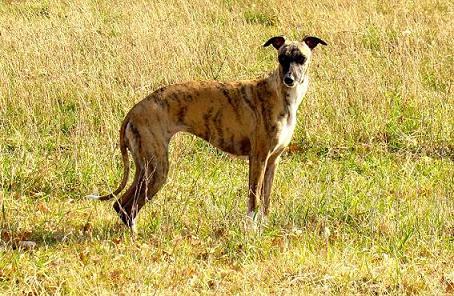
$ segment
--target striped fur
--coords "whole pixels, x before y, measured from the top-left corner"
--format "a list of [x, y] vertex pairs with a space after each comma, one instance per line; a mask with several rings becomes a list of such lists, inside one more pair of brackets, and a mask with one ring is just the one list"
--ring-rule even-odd
[[278, 51], [279, 66], [265, 78], [233, 82], [203, 81], [193, 81], [171, 85], [157, 90], [135, 105], [124, 119], [120, 132], [120, 144], [125, 170], [123, 180], [115, 192], [104, 196], [90, 198], [106, 200], [118, 195], [126, 186], [129, 169], [127, 150], [131, 152], [137, 168], [133, 183], [113, 205], [123, 222], [130, 227], [134, 227], [135, 217], [147, 200], [152, 198], [160, 189], [166, 180], [169, 166], [168, 155], [168, 146], [172, 136], [178, 132], [187, 132], [202, 138], [221, 150], [234, 155], [248, 157], [249, 161], [249, 187], [248, 216], [255, 216], [258, 201], [261, 197], [263, 205], [262, 210], [264, 214], [268, 214], [269, 200], [275, 169], [280, 155], [291, 139], [296, 123], [296, 112], [308, 87], [308, 69], [313, 49], [318, 43], [327, 44], [315, 37], [306, 37], [302, 42], [286, 40], [282, 35], [270, 39], [264, 46], [273, 45]]

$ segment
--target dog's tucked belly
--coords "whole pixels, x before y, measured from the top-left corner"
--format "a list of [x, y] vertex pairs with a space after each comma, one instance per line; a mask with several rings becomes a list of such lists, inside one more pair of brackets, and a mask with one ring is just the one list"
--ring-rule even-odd
[[241, 137], [233, 135], [226, 135], [225, 138], [216, 138], [216, 136], [213, 138], [206, 138], [205, 135], [196, 135], [207, 141], [215, 147], [223, 151], [236, 156], [245, 156], [249, 154], [251, 148], [250, 141], [247, 137]]
[[205, 117], [203, 124], [198, 124], [189, 120], [185, 124], [181, 126], [180, 130], [193, 134], [205, 140], [217, 148], [225, 152], [238, 156], [249, 155], [251, 147], [249, 138], [250, 134], [246, 133], [244, 128], [236, 125], [239, 123], [232, 123], [228, 118], [224, 119], [220, 119], [215, 117], [211, 120], [206, 120], [208, 112], [201, 117]]

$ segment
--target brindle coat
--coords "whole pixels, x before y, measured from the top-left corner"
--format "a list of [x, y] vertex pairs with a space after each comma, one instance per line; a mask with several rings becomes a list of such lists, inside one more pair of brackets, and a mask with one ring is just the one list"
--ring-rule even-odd
[[135, 217], [147, 200], [152, 198], [160, 189], [166, 181], [169, 166], [168, 155], [169, 141], [175, 133], [182, 131], [191, 133], [206, 140], [221, 150], [237, 156], [247, 156], [249, 160], [249, 190], [248, 215], [254, 217], [257, 207], [257, 200], [261, 197], [263, 204], [263, 214], [268, 215], [270, 195], [275, 169], [280, 155], [291, 139], [296, 123], [296, 112], [308, 87], [308, 68], [313, 50], [319, 43], [326, 45], [324, 41], [316, 37], [305, 37], [302, 42], [286, 40], [284, 36], [276, 36], [267, 41], [264, 46], [273, 45], [278, 51], [279, 66], [267, 78], [234, 82], [194, 81], [167, 86], [156, 91], [134, 106], [124, 119], [120, 132], [120, 145], [124, 166], [124, 176], [119, 188], [109, 195], [101, 196], [89, 196], [95, 199], [106, 200], [115, 196], [123, 190], [127, 183], [129, 171], [129, 165], [127, 149], [132, 153], [137, 170], [132, 184], [113, 206], [124, 223], [130, 227], [134, 227]]

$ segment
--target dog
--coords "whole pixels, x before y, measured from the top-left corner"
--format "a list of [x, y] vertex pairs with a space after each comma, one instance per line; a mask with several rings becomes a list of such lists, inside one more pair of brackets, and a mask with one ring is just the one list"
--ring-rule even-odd
[[120, 130], [120, 147], [124, 169], [123, 178], [120, 185], [113, 193], [102, 196], [89, 195], [90, 199], [107, 200], [115, 197], [122, 192], [128, 181], [129, 170], [128, 149], [132, 155], [136, 168], [134, 179], [131, 185], [114, 204], [114, 208], [125, 225], [135, 230], [136, 216], [145, 203], [159, 191], [166, 181], [169, 167], [168, 153], [169, 143], [173, 135], [179, 132], [188, 132], [207, 141], [222, 151], [238, 156], [249, 157], [249, 169], [248, 216], [254, 219], [257, 213], [258, 201], [262, 202], [262, 214], [267, 217], [269, 210], [270, 196], [275, 170], [281, 154], [290, 142], [295, 128], [297, 109], [307, 91], [309, 81], [308, 70], [314, 48], [319, 44], [328, 45], [322, 39], [312, 36], [305, 36], [302, 41], [290, 41], [284, 36], [276, 36], [269, 39], [263, 46], [267, 47], [271, 45], [278, 51], [278, 67], [265, 78], [232, 82], [204, 81], [193, 81], [162, 87], [151, 94], [135, 105], [125, 117]]

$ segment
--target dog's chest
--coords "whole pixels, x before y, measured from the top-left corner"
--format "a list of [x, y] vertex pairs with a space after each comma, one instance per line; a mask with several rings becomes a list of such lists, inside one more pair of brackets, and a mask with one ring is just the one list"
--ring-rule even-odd
[[275, 149], [275, 150], [286, 147], [290, 142], [296, 125], [296, 111], [297, 107], [296, 104], [292, 104], [289, 109], [289, 111], [287, 115], [283, 117], [279, 124], [280, 128], [277, 135], [277, 143]]
[[274, 150], [277, 150], [286, 147], [290, 142], [296, 125], [297, 111], [299, 105], [304, 95], [307, 90], [307, 82], [291, 90], [289, 94], [288, 104], [283, 116], [281, 118], [278, 123], [278, 127], [277, 140], [276, 146]]

